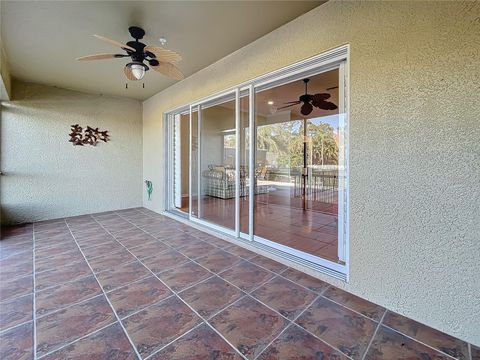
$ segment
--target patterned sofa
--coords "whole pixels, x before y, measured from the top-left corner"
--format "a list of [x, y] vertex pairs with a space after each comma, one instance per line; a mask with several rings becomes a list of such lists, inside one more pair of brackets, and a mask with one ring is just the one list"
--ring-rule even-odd
[[[230, 199], [235, 197], [235, 169], [228, 166], [218, 165], [209, 165], [207, 170], [202, 171], [203, 183], [203, 195], [226, 199]], [[248, 195], [248, 188], [246, 185], [246, 175], [245, 166], [240, 166], [240, 196], [243, 197]], [[268, 187], [264, 186], [257, 186], [255, 190], [255, 194], [268, 192]]]

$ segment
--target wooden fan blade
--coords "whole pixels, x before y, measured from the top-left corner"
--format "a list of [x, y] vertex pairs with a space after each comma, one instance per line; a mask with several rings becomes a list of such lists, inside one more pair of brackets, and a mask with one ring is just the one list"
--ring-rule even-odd
[[339, 107], [333, 103], [328, 101], [322, 101], [318, 103], [313, 103], [314, 106], [321, 109], [326, 110], [335, 110]]
[[77, 58], [75, 60], [82, 61], [98, 60], [111, 59], [121, 57], [125, 56], [124, 55], [116, 54], [109, 54], [106, 53], [102, 54], [98, 54], [85, 56]]
[[172, 78], [176, 80], [181, 80], [185, 77], [184, 76], [180, 70], [174, 65], [170, 63], [166, 62], [160, 62], [158, 63], [160, 64], [155, 66], [151, 65], [151, 68], [155, 71], [160, 73], [168, 77]]
[[134, 48], [111, 39], [98, 35], [92, 35], [95, 37], [105, 42], [109, 43], [113, 45], [121, 48], [130, 50], [134, 52], [136, 51]]
[[133, 81], [139, 80], [133, 75], [133, 73], [130, 67], [129, 66], [125, 66], [124, 69], [124, 73], [127, 79]]
[[297, 105], [301, 103], [301, 101], [297, 101], [293, 103], [279, 108], [276, 110], [279, 110], [291, 107]]
[[318, 93], [313, 95], [312, 99], [317, 101], [321, 101], [329, 99], [331, 96], [331, 94], [327, 93]]
[[328, 88], [325, 90], [329, 91], [335, 89], [339, 88], [337, 87], [339, 86], [336, 86]]
[[313, 105], [309, 103], [304, 103], [301, 108], [301, 114], [304, 115], [309, 115], [313, 110]]
[[165, 49], [161, 47], [157, 46], [152, 46], [149, 45], [145, 46], [144, 51], [146, 51], [150, 52], [155, 55], [155, 58], [160, 62], [166, 62], [171, 63], [180, 61], [183, 58], [179, 54], [171, 50]]

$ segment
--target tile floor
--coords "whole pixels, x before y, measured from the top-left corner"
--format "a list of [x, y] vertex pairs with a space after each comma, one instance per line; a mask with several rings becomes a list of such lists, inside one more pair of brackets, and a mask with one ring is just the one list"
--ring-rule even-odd
[[480, 359], [480, 349], [347, 293], [326, 283], [242, 248], [142, 208], [137, 208], [23, 225], [5, 229], [0, 244], [0, 359], [309, 359]]

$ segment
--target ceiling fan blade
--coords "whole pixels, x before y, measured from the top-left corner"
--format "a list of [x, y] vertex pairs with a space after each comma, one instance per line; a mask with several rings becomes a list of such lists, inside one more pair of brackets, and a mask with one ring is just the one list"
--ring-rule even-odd
[[179, 54], [171, 50], [165, 49], [161, 47], [157, 46], [152, 46], [149, 45], [145, 46], [144, 51], [146, 51], [150, 52], [155, 55], [155, 59], [156, 59], [160, 62], [166, 62], [171, 63], [180, 61], [183, 58]]
[[174, 65], [170, 63], [166, 62], [159, 62], [159, 64], [158, 65], [154, 65], [150, 64], [153, 70], [173, 79], [177, 80], [181, 80], [185, 77], [184, 76], [180, 70]]
[[297, 101], [293, 103], [279, 108], [276, 110], [279, 110], [291, 107], [297, 105], [301, 103], [300, 101]]
[[325, 90], [329, 91], [335, 89], [339, 88], [337, 87], [339, 86], [336, 86], [328, 88]]
[[314, 103], [313, 105], [318, 108], [325, 110], [335, 110], [339, 107], [333, 103], [328, 101], [322, 101], [318, 103]]
[[318, 93], [313, 95], [312, 99], [316, 101], [322, 101], [330, 98], [331, 96], [331, 94], [327, 93]]
[[129, 55], [117, 54], [109, 54], [105, 53], [103, 54], [97, 54], [85, 56], [77, 58], [76, 59], [76, 60], [81, 61], [100, 60], [108, 59], [119, 58], [124, 57]]
[[133, 81], [139, 80], [133, 75], [132, 69], [128, 66], [125, 66], [124, 69], [124, 73], [127, 79]]
[[301, 114], [304, 115], [309, 115], [313, 110], [313, 105], [309, 103], [304, 103], [301, 108]]
[[130, 50], [134, 52], [136, 51], [136, 49], [132, 47], [125, 44], [123, 44], [114, 40], [98, 35], [92, 35], [95, 37], [105, 42], [109, 43], [113, 45], [121, 48]]

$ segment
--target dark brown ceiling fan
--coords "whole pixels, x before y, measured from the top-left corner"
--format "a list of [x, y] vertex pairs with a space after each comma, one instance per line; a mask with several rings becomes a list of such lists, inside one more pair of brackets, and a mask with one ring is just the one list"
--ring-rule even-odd
[[[308, 82], [311, 80], [307, 78], [302, 80], [305, 84], [305, 94], [301, 95], [297, 101], [286, 102], [287, 105], [279, 108], [278, 110], [284, 109], [289, 107], [298, 105], [301, 103], [303, 103], [301, 107], [301, 114], [306, 116], [312, 112], [314, 107], [325, 110], [335, 110], [339, 107], [333, 103], [326, 100], [332, 96], [328, 93], [319, 93], [312, 95], [308, 93]], [[331, 87], [326, 90], [331, 90], [338, 87]]]
[[85, 56], [75, 59], [81, 61], [100, 60], [130, 57], [132, 61], [124, 66], [124, 73], [127, 79], [133, 81], [142, 79], [147, 71], [151, 68], [155, 71], [166, 76], [179, 81], [185, 77], [174, 63], [182, 60], [181, 56], [177, 53], [159, 46], [146, 45], [138, 41], [144, 37], [145, 32], [142, 28], [135, 26], [130, 26], [129, 31], [135, 41], [130, 41], [125, 44], [116, 41], [99, 35], [93, 35], [97, 38], [120, 48], [126, 52], [126, 54], [98, 54]]

